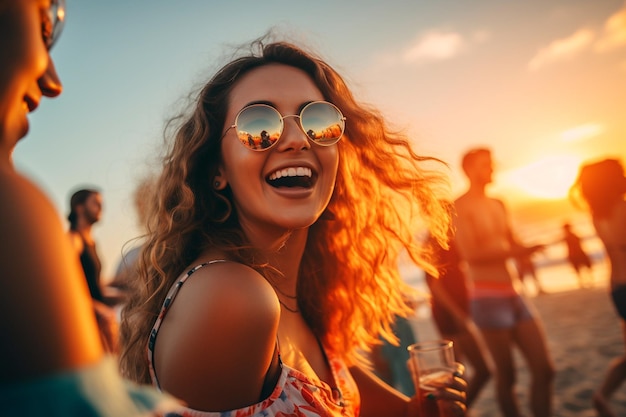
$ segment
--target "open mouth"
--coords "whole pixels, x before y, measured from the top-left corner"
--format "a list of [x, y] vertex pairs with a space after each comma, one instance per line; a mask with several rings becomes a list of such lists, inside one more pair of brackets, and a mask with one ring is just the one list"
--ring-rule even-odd
[[35, 100], [28, 96], [27, 96], [25, 97], [24, 98], [24, 106], [27, 108], [28, 112], [32, 112], [33, 111], [37, 108], [38, 104]]
[[313, 186], [317, 177], [310, 168], [304, 167], [291, 167], [287, 168], [281, 169], [272, 173], [266, 178], [266, 182], [273, 187], [279, 188], [282, 187], [292, 188], [296, 187], [305, 188], [309, 188]]

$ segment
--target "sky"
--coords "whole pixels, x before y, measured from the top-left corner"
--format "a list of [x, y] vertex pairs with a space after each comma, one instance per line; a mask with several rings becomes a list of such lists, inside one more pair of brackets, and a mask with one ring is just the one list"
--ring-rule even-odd
[[16, 167], [40, 185], [54, 202], [64, 222], [72, 190], [85, 185], [101, 188], [105, 203], [103, 217], [93, 229], [104, 268], [104, 281], [112, 275], [123, 251], [133, 246], [132, 239], [139, 234], [133, 203], [134, 188], [156, 162], [162, 148], [163, 123], [180, 108], [180, 104], [218, 69], [235, 47], [259, 37], [273, 27], [284, 37], [313, 49], [341, 73], [359, 100], [377, 106], [395, 127], [409, 133], [419, 154], [436, 156], [446, 162], [453, 197], [462, 193], [466, 185], [459, 168], [461, 155], [471, 147], [484, 146], [492, 149], [497, 169], [490, 192], [502, 198], [511, 208], [514, 223], [523, 229], [521, 235], [530, 240], [545, 232], [545, 221], [561, 219], [573, 209], [565, 197], [581, 162], [612, 156], [626, 161], [626, 3], [622, 0], [388, 0], [246, 1], [226, 0], [111, 0], [104, 2], [67, 0], [67, 22], [52, 55], [65, 88], [63, 94], [55, 100], [44, 100], [37, 111], [30, 116], [31, 132], [18, 145], [14, 155]]

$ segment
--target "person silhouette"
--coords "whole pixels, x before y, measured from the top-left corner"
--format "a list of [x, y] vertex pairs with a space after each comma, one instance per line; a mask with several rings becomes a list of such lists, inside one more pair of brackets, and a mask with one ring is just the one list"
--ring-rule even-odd
[[97, 251], [95, 238], [93, 237], [92, 230], [93, 225], [99, 221], [101, 217], [103, 204], [101, 191], [94, 189], [84, 188], [78, 190], [73, 193], [70, 199], [70, 212], [68, 215], [69, 227], [68, 236], [79, 257], [88, 285], [90, 292], [92, 298], [101, 303], [105, 302], [100, 280], [102, 265]]
[[[577, 179], [570, 192], [571, 198], [576, 202], [584, 202], [590, 211], [595, 230], [603, 245], [610, 262], [610, 293], [613, 304], [619, 317], [625, 347], [626, 345], [626, 203], [624, 199], [626, 193], [626, 178], [622, 163], [616, 159], [605, 159], [595, 162], [584, 163], [580, 168]], [[600, 417], [617, 417], [615, 413], [611, 410], [609, 402], [612, 396], [626, 379], [626, 355], [624, 353], [612, 361], [603, 382], [593, 396], [593, 404]]]
[[432, 297], [431, 302], [431, 311], [433, 320], [442, 338], [452, 340], [456, 358], [468, 364], [473, 372], [467, 376], [467, 406], [469, 410], [491, 377], [493, 364], [487, 348], [477, 327], [471, 317], [468, 284], [466, 275], [461, 266], [461, 259], [454, 236], [450, 237], [447, 250], [432, 240], [431, 244], [437, 261], [438, 277], [426, 272], [425, 277]]
[[522, 285], [523, 290], [526, 291], [527, 289], [527, 277], [530, 277], [536, 290], [537, 294], [547, 294], [539, 280], [534, 262], [531, 255], [523, 252], [523, 247], [519, 255], [514, 257], [514, 261], [518, 277]]
[[594, 280], [592, 272], [592, 265], [591, 260], [587, 253], [583, 249], [580, 237], [574, 233], [570, 224], [565, 222], [562, 227], [563, 233], [563, 239], [567, 247], [567, 258], [570, 264], [574, 268], [580, 289], [594, 286]]
[[513, 351], [514, 345], [520, 350], [528, 366], [531, 375], [530, 394], [530, 407], [534, 417], [547, 417], [551, 415], [553, 382], [555, 371], [548, 349], [541, 321], [531, 304], [517, 290], [509, 268], [509, 261], [519, 255], [529, 255], [542, 249], [542, 244], [526, 247], [519, 244], [510, 225], [508, 212], [503, 202], [487, 195], [486, 188], [492, 181], [493, 167], [491, 151], [486, 148], [476, 148], [465, 153], [462, 159], [462, 167], [469, 181], [469, 189], [455, 200], [456, 241], [461, 257], [467, 268], [467, 275], [472, 285], [470, 303], [473, 320], [480, 329], [495, 364], [495, 386], [499, 407], [506, 417], [520, 417], [520, 412], [515, 393], [515, 371]]

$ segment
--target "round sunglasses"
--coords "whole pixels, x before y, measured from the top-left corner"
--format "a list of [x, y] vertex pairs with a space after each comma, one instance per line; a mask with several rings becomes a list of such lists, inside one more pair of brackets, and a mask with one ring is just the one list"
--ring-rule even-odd
[[255, 151], [266, 151], [275, 145], [281, 137], [284, 127], [284, 119], [288, 117], [298, 117], [300, 127], [310, 141], [322, 146], [329, 146], [339, 142], [345, 130], [345, 118], [339, 109], [331, 103], [323, 101], [314, 101], [304, 106], [298, 115], [290, 115], [282, 116], [278, 110], [268, 104], [254, 104], [244, 107], [236, 116], [235, 123], [228, 128], [222, 137], [231, 129], [235, 129], [240, 142], [249, 149]]
[[42, 37], [47, 48], [49, 51], [58, 39], [62, 31], [65, 22], [66, 8], [66, 4], [65, 0], [52, 0], [42, 23]]

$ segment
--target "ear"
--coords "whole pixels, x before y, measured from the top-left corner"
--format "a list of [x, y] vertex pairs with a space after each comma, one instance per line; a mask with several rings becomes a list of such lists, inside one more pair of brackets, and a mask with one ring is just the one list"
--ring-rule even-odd
[[228, 180], [226, 175], [224, 173], [223, 169], [220, 167], [217, 172], [213, 180], [213, 183], [212, 185], [217, 191], [225, 189], [228, 184]]

